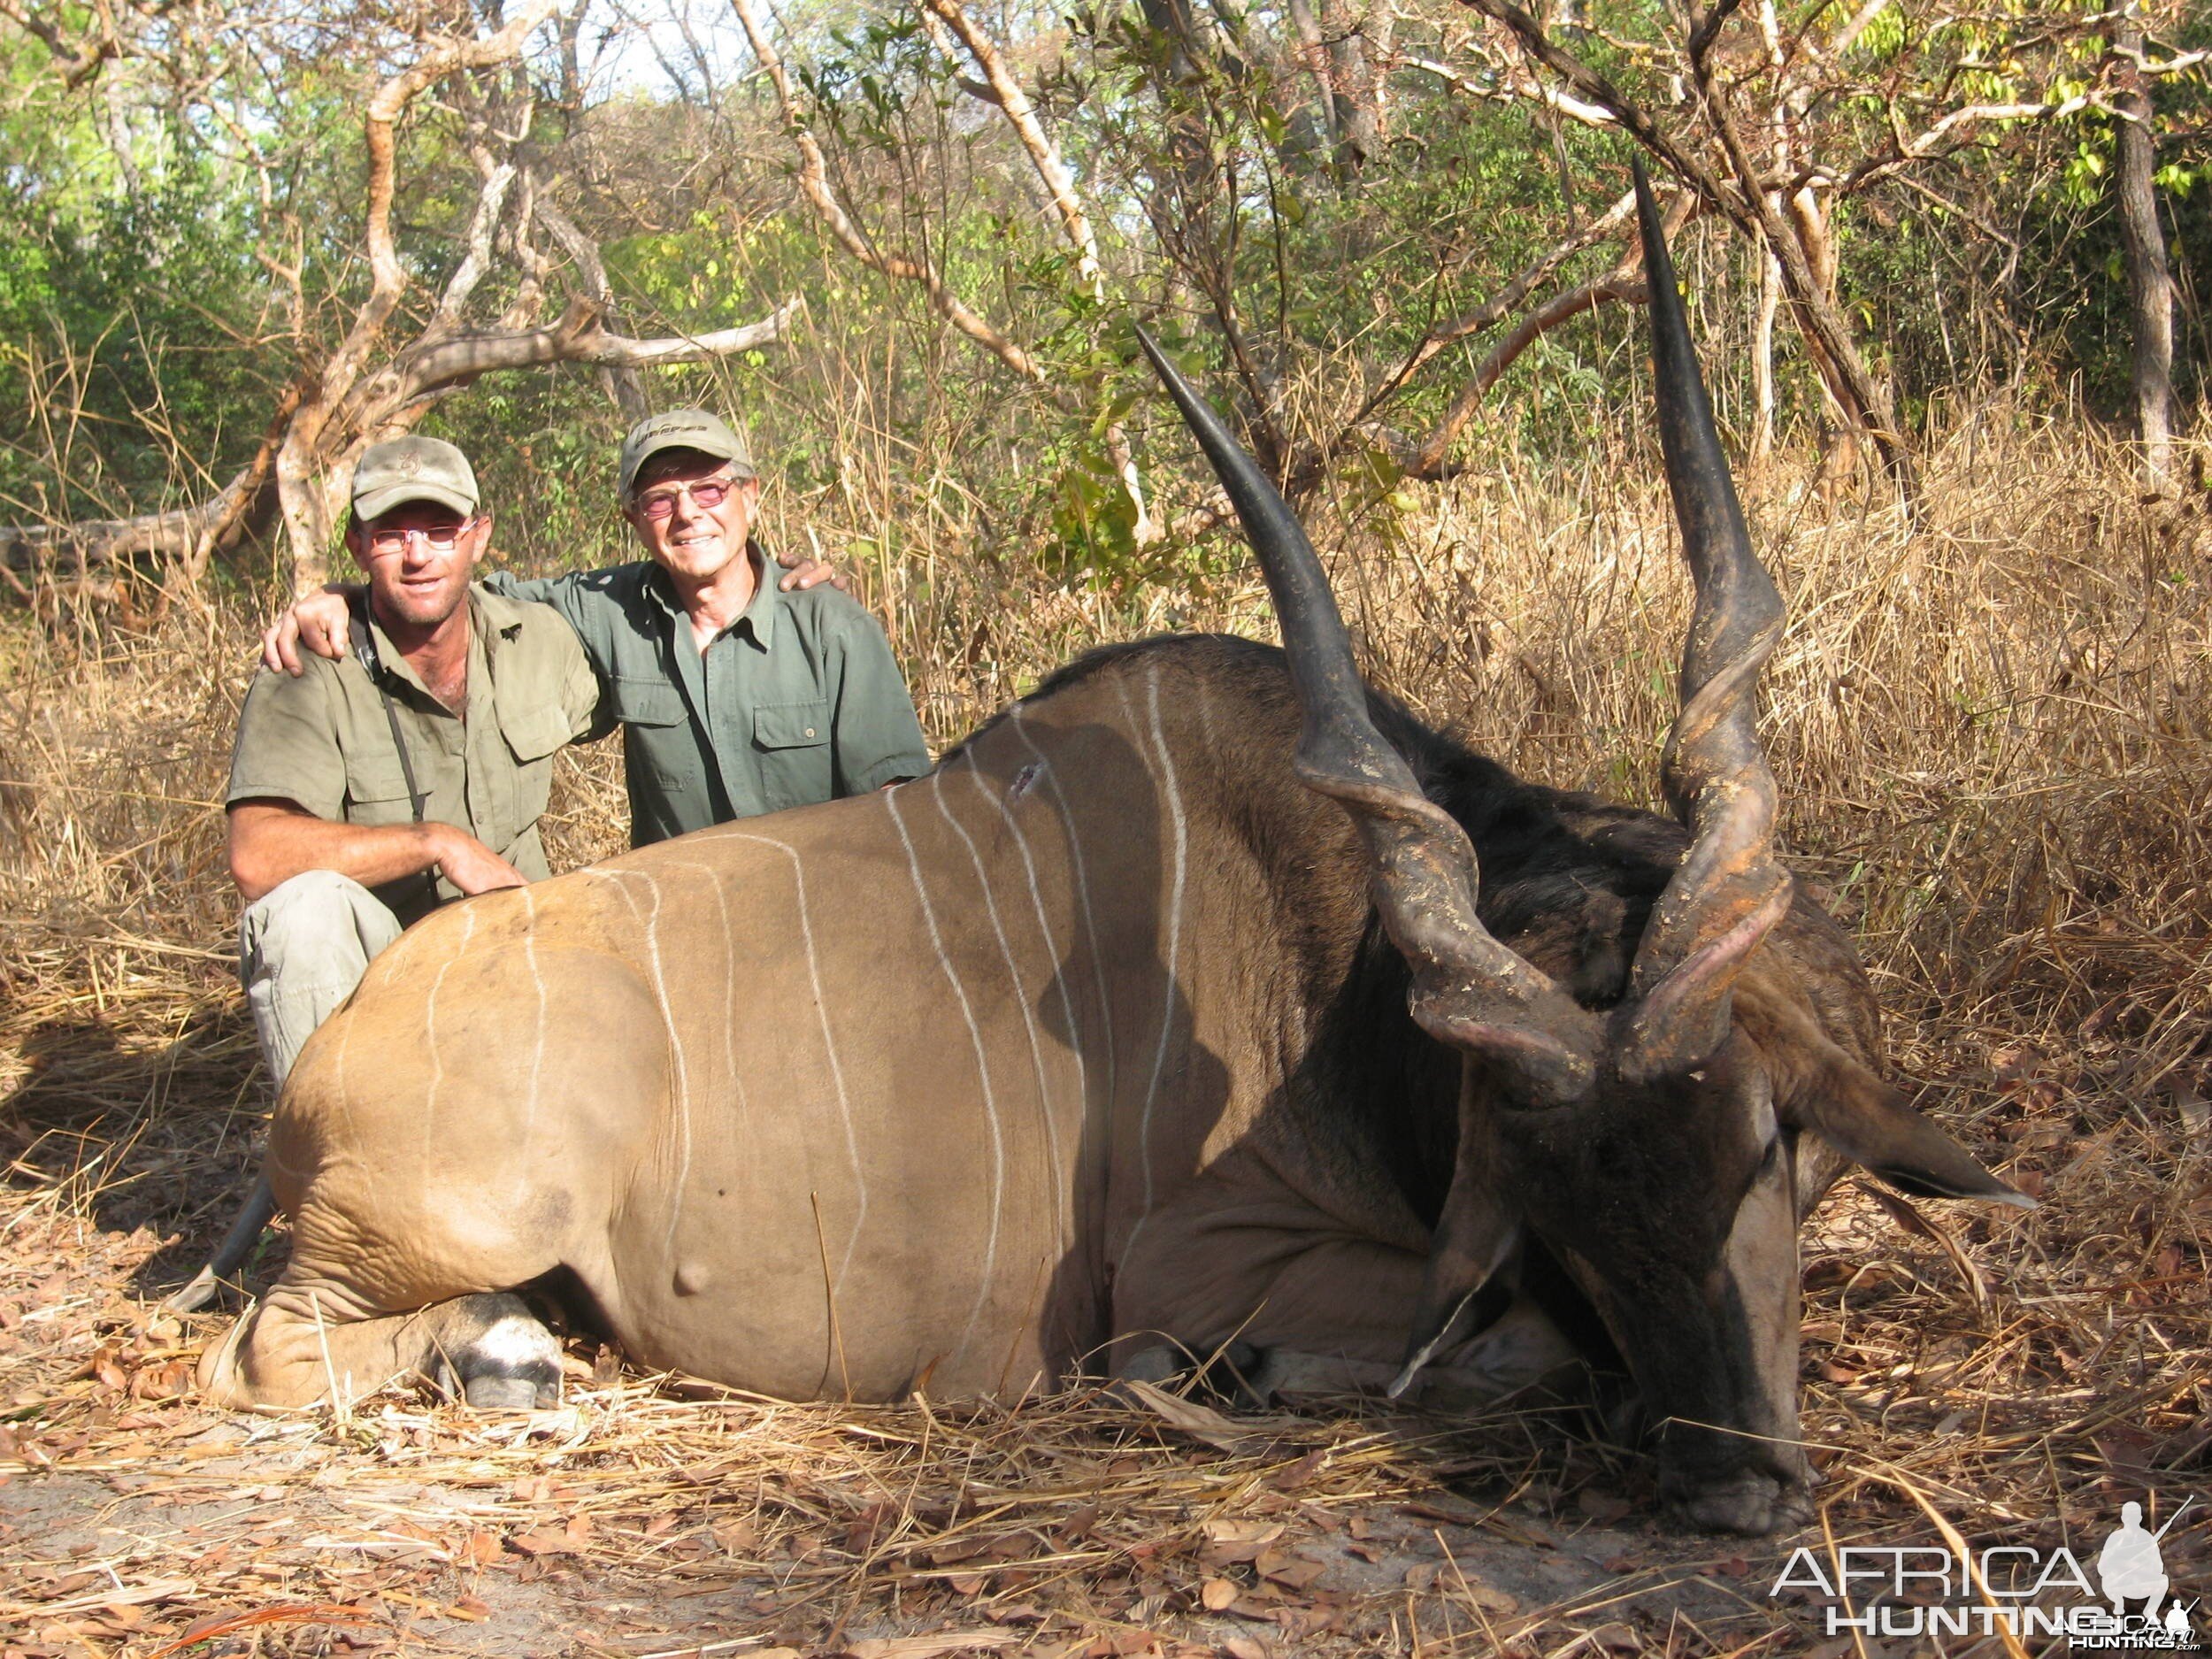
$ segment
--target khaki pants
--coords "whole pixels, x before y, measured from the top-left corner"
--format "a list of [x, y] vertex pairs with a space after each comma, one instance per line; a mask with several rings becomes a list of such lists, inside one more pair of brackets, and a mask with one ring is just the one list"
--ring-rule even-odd
[[319, 1024], [356, 988], [370, 960], [398, 938], [403, 929], [392, 912], [363, 886], [334, 872], [311, 870], [284, 882], [245, 910], [239, 928], [240, 975], [264, 1057], [274, 1087], [280, 1089], [300, 1050]]

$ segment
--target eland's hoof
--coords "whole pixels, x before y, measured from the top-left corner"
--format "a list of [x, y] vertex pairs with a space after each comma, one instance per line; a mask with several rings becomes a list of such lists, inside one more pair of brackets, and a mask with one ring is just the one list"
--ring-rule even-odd
[[454, 1303], [424, 1371], [439, 1392], [478, 1409], [508, 1410], [557, 1407], [560, 1397], [561, 1353], [558, 1341], [518, 1296], [501, 1293], [474, 1295]]
[[557, 1404], [557, 1389], [547, 1389], [526, 1376], [483, 1375], [471, 1379], [465, 1386], [464, 1396], [468, 1406], [478, 1410], [526, 1410]]

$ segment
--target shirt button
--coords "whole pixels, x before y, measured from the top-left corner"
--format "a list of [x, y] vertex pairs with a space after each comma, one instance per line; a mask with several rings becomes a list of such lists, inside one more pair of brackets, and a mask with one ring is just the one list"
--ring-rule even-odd
[[816, 730], [812, 727], [807, 727], [804, 732], [804, 736], [810, 739], [816, 736]]

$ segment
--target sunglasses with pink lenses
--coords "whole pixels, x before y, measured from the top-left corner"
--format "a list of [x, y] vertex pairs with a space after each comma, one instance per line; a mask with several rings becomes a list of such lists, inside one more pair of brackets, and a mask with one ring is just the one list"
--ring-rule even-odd
[[656, 489], [635, 498], [634, 505], [641, 514], [649, 519], [664, 519], [672, 515], [679, 495], [687, 495], [694, 505], [700, 510], [712, 511], [719, 507], [737, 487], [735, 480], [725, 477], [693, 482], [677, 484], [664, 489]]

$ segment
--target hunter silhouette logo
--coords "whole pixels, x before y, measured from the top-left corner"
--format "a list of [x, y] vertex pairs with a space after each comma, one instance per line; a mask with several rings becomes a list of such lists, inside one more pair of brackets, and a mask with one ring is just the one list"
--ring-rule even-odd
[[2144, 1599], [2143, 1617], [2154, 1620], [2169, 1588], [2159, 1543], [2180, 1515], [2179, 1511], [2154, 1534], [2141, 1527], [2141, 1505], [2131, 1501], [2123, 1506], [2122, 1526], [2107, 1540], [2098, 1556], [2098, 1575], [2115, 1617], [2124, 1615], [2126, 1601]]
[[2073, 1651], [2198, 1651], [2190, 1604], [2172, 1596], [2162, 1544], [2197, 1501], [2192, 1496], [2154, 1532], [2144, 1525], [2142, 1505], [2130, 1501], [2093, 1557], [2095, 1583], [2071, 1549], [2063, 1547], [2047, 1552], [2022, 1546], [1990, 1546], [1967, 1556], [1941, 1547], [1842, 1547], [1827, 1561], [1804, 1547], [1793, 1552], [1770, 1591], [1770, 1597], [1792, 1589], [1824, 1595], [1825, 1633], [1890, 1637], [1990, 1636], [2001, 1629], [2014, 1636], [2068, 1636]]

